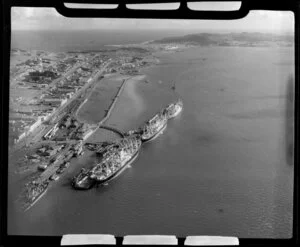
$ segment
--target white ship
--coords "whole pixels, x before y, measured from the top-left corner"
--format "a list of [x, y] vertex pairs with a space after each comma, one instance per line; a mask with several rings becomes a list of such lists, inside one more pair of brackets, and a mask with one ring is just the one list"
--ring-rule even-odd
[[183, 108], [183, 104], [182, 100], [179, 99], [177, 102], [169, 104], [164, 110], [163, 112], [167, 119], [170, 119], [175, 117], [181, 112]]
[[116, 177], [124, 171], [126, 167], [128, 167], [138, 156], [141, 145], [141, 139], [139, 135], [134, 135], [127, 137], [123, 138], [110, 147], [104, 155], [102, 161], [93, 168], [91, 169], [91, 173], [90, 178], [95, 180], [101, 184], [106, 182]]

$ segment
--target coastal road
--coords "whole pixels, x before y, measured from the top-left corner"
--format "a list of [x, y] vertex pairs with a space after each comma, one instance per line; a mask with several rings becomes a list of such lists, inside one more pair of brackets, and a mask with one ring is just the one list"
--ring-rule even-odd
[[69, 75], [77, 70], [82, 64], [77, 62], [73, 67], [68, 70], [68, 71], [58, 78], [54, 80], [49, 84], [48, 83], [48, 87], [40, 90], [40, 95], [46, 91], [57, 83], [61, 80], [68, 76]]
[[90, 81], [86, 83], [83, 87], [76, 92], [71, 99], [70, 99], [62, 106], [57, 109], [53, 114], [54, 115], [61, 113], [67, 106], [81, 95], [84, 91], [85, 90], [92, 86], [92, 85], [99, 77], [112, 62], [113, 61], [106, 63], [100, 70], [90, 77]]
[[[58, 107], [58, 108], [53, 114], [51, 117], [53, 119], [54, 117], [55, 121], [50, 124], [46, 129], [42, 130], [42, 132], [41, 136], [52, 128], [54, 126], [51, 124], [54, 124], [60, 120], [61, 119], [55, 119], [59, 114], [63, 113], [63, 112], [68, 105], [75, 100], [84, 93], [84, 91], [88, 89], [88, 87], [91, 87], [92, 85], [105, 70], [112, 62], [111, 60], [110, 62], [106, 63], [100, 70], [93, 75], [93, 77], [90, 77], [90, 81], [86, 83], [83, 87], [76, 92], [71, 99], [70, 99], [62, 106]], [[51, 123], [51, 120], [50, 121]]]
[[[110, 60], [104, 64], [105, 65], [91, 77], [90, 76], [90, 81], [86, 83], [83, 87], [76, 92], [71, 99], [70, 99], [62, 106], [58, 107], [58, 109], [52, 114], [51, 118], [52, 118], [58, 115], [64, 111], [67, 106], [81, 95], [84, 91], [85, 90], [92, 85], [105, 70], [113, 61], [114, 60]], [[41, 124], [35, 131], [31, 133], [17, 144], [15, 144], [14, 150], [22, 148], [25, 145], [29, 145], [32, 141], [37, 142], [41, 141], [37, 139], [39, 139], [40, 138], [35, 138], [36, 136], [41, 137], [54, 126], [52, 124], [46, 127], [45, 126], [44, 124]], [[57, 122], [58, 120], [54, 121]]]
[[[59, 162], [63, 160], [66, 161], [70, 161], [68, 160], [61, 159], [61, 160], [55, 162], [48, 167], [45, 171], [40, 174], [38, 179], [41, 181], [44, 181], [49, 179], [49, 177], [55, 173], [56, 173], [56, 170], [60, 168], [61, 162]], [[54, 156], [56, 157], [60, 156], [64, 156], [70, 149], [71, 145], [69, 144], [62, 150], [63, 151], [58, 153]]]

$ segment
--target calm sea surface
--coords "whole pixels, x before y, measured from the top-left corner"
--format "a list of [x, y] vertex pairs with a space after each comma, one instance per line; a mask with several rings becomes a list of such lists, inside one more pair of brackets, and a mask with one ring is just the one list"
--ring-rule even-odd
[[11, 34], [11, 47], [28, 50], [43, 50], [57, 52], [84, 50], [92, 50], [103, 49], [105, 45], [126, 44], [139, 43], [151, 40], [165, 38], [163, 37], [183, 35], [186, 34], [186, 31], [180, 30], [169, 30], [158, 31], [144, 30], [146, 31], [138, 30], [116, 30], [112, 31], [108, 30], [102, 30], [70, 31], [58, 31], [54, 30], [52, 31], [48, 30], [46, 31], [13, 31]]
[[[286, 96], [294, 69], [293, 48], [202, 47], [175, 53], [156, 53], [162, 64], [143, 70], [151, 83], [138, 82], [127, 85], [107, 124], [113, 125], [125, 130], [137, 127], [177, 96], [169, 90], [175, 81], [177, 92], [184, 102], [184, 110], [178, 117], [170, 121], [165, 132], [153, 141], [144, 145], [137, 160], [120, 176], [105, 186], [87, 191], [75, 191], [70, 186], [70, 180], [82, 167], [92, 164], [94, 158], [91, 152], [73, 163], [65, 175], [26, 213], [18, 214], [15, 205], [9, 200], [8, 227], [9, 234], [42, 235], [60, 235], [70, 233], [100, 233], [121, 236], [128, 234], [174, 234], [178, 236], [197, 235], [224, 235], [248, 238], [254, 237], [269, 238], [288, 238], [292, 235], [293, 164], [288, 155], [288, 137], [291, 133], [290, 124], [293, 120], [287, 108], [289, 101]], [[14, 190], [14, 186], [10, 185], [10, 195]]]

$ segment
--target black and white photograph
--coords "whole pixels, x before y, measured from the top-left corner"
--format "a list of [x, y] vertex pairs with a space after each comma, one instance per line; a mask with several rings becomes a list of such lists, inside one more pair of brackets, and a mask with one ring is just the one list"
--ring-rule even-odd
[[[295, 75], [294, 12], [287, 11], [252, 10], [243, 18], [232, 20], [221, 20], [106, 18], [85, 18], [65, 17], [52, 7], [11, 7], [11, 37], [9, 91], [9, 127], [7, 233], [11, 235], [42, 236], [60, 236], [66, 234], [163, 235], [187, 236], [194, 235], [235, 236], [241, 238], [259, 238], [288, 239], [293, 236], [294, 146], [294, 93]], [[209, 3], [201, 3], [203, 7], [225, 9], [224, 3]], [[160, 7], [179, 8], [176, 4], [168, 3]], [[231, 7], [235, 8], [238, 3], [231, 1]]]

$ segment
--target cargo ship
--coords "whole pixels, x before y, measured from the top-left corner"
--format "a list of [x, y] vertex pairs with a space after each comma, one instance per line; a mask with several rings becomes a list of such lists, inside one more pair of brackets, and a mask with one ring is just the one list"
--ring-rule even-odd
[[163, 113], [166, 117], [168, 119], [174, 118], [175, 117], [181, 112], [183, 108], [183, 104], [182, 100], [179, 99], [177, 102], [169, 104], [163, 111]]
[[94, 180], [90, 178], [90, 170], [88, 169], [82, 168], [79, 174], [73, 178], [72, 182], [72, 186], [76, 189], [81, 190], [86, 190], [92, 188], [95, 184], [95, 180]]
[[108, 150], [112, 148], [115, 144], [110, 142], [104, 142], [96, 149], [96, 153], [98, 156], [102, 156], [106, 153], [107, 153]]
[[49, 181], [45, 181], [41, 183], [39, 183], [34, 181], [28, 185], [27, 195], [26, 196], [28, 201], [27, 202], [27, 207], [25, 207], [25, 211], [26, 211], [30, 208], [46, 193], [48, 189], [49, 183]]
[[167, 124], [167, 118], [165, 114], [162, 113], [164, 112], [158, 112], [154, 117], [147, 121], [143, 127], [142, 128], [142, 133], [141, 138], [143, 142], [149, 141], [154, 139], [166, 128]]
[[103, 156], [103, 160], [99, 163], [93, 168], [91, 169], [91, 173], [90, 178], [94, 180], [99, 184], [105, 183], [121, 174], [138, 156], [142, 141], [140, 135], [133, 135], [121, 139], [109, 147], [106, 152]]
[[85, 147], [89, 150], [92, 151], [101, 152], [101, 150], [102, 150], [107, 146], [111, 144], [110, 142], [104, 141], [105, 142], [97, 143], [85, 143]]

